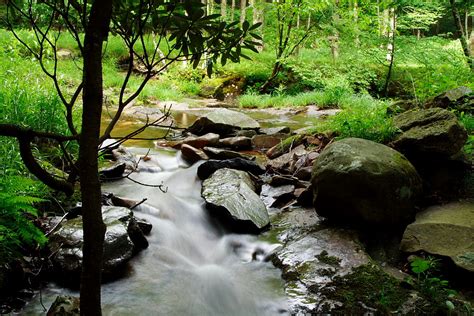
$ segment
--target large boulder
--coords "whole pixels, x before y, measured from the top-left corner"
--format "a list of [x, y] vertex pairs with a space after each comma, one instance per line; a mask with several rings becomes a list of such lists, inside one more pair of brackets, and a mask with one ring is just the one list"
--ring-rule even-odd
[[457, 153], [461, 150], [467, 139], [467, 133], [454, 114], [447, 110], [439, 108], [432, 108], [424, 110], [413, 110], [402, 113], [394, 118], [394, 125], [403, 132], [392, 142], [393, 147], [410, 157], [415, 157], [430, 155], [451, 156]]
[[[103, 272], [109, 276], [114, 276], [120, 274], [121, 270], [137, 251], [147, 247], [146, 240], [130, 210], [124, 207], [102, 206], [102, 214], [106, 229], [104, 245], [104, 255]], [[49, 247], [54, 255], [52, 258], [53, 265], [58, 275], [63, 276], [65, 281], [77, 282], [81, 271], [83, 254], [82, 253], [83, 238], [82, 221], [81, 217], [77, 217], [63, 222], [55, 232], [51, 236], [49, 240]]]
[[318, 214], [333, 220], [353, 223], [383, 225], [398, 224], [407, 222], [413, 219], [415, 212], [414, 204], [422, 188], [420, 177], [410, 162], [400, 153], [386, 146], [367, 140], [355, 138], [348, 138], [329, 145], [315, 161], [312, 177], [313, 193], [314, 197], [313, 204]]
[[425, 251], [432, 254], [450, 257], [457, 266], [474, 273], [474, 200], [467, 200], [438, 206], [432, 206], [416, 215], [416, 221], [408, 226], [405, 231], [401, 243], [400, 247], [402, 251], [409, 252]]
[[238, 170], [225, 168], [218, 170], [209, 178], [204, 181], [202, 187], [202, 195], [206, 202], [211, 215], [219, 220], [230, 230], [241, 232], [257, 232], [268, 226], [270, 222], [267, 210], [264, 204], [256, 193], [256, 187], [248, 173]]
[[245, 114], [223, 108], [219, 108], [213, 110], [196, 120], [187, 130], [193, 134], [202, 135], [209, 133], [216, 133], [222, 136], [230, 135], [231, 134], [238, 130], [245, 129], [258, 129], [260, 126], [258, 122]]

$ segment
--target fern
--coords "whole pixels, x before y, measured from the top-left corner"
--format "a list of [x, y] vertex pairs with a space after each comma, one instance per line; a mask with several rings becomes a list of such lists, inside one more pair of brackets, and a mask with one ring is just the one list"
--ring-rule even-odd
[[17, 176], [6, 176], [0, 180], [0, 264], [5, 263], [18, 256], [24, 247], [33, 247], [37, 245], [43, 246], [47, 240], [42, 231], [33, 224], [32, 219], [38, 216], [38, 211], [35, 206], [36, 204], [45, 201], [36, 195], [44, 195], [43, 189], [39, 186], [37, 182], [29, 178]]

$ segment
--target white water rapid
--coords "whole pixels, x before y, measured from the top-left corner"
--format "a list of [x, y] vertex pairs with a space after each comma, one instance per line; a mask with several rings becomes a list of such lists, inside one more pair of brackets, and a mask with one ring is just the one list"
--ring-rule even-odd
[[[187, 168], [178, 156], [172, 154], [154, 153], [148, 161], [141, 160], [138, 170], [129, 177], [146, 184], [163, 184], [167, 189], [166, 194], [154, 187], [140, 185], [126, 179], [104, 185], [103, 190], [122, 197], [139, 201], [146, 197], [147, 202], [134, 209], [135, 216], [148, 220], [153, 226], [152, 232], [148, 237], [149, 247], [132, 260], [130, 274], [122, 279], [104, 285], [102, 292], [104, 315], [205, 315], [228, 316], [277, 315], [286, 314], [286, 300], [283, 293], [280, 271], [273, 267], [271, 263], [255, 260], [255, 253], [268, 253], [275, 246], [258, 240], [256, 236], [227, 234], [207, 216], [203, 199], [200, 194], [201, 184], [196, 175], [197, 165]], [[75, 293], [51, 283], [42, 293], [44, 305], [48, 307], [56, 295]], [[38, 297], [24, 309], [24, 315], [37, 315], [43, 312]], [[143, 149], [134, 149], [136, 155], [144, 155], [147, 151]]]

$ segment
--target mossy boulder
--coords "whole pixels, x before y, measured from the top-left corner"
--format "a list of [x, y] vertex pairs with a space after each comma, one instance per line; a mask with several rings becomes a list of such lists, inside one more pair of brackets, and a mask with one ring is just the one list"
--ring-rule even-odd
[[223, 224], [233, 231], [246, 232], [257, 232], [268, 226], [270, 222], [267, 210], [264, 204], [256, 193], [256, 187], [249, 175], [245, 171], [223, 168], [214, 172], [211, 177], [205, 180], [202, 187], [202, 195], [206, 202], [211, 215], [216, 218]]
[[450, 257], [457, 266], [474, 273], [474, 200], [467, 200], [465, 201], [455, 202], [444, 205], [430, 207], [416, 216], [416, 221], [408, 226], [404, 233], [400, 248], [406, 252], [416, 252], [422, 250], [432, 254]]
[[461, 150], [467, 139], [467, 132], [453, 113], [447, 110], [439, 108], [433, 108], [422, 110], [413, 110], [405, 112], [395, 117], [393, 121], [396, 127], [403, 132], [392, 142], [393, 147], [408, 156], [416, 158], [423, 156], [439, 155], [448, 157], [457, 153]]
[[406, 223], [412, 220], [415, 215], [415, 202], [422, 189], [421, 179], [412, 164], [400, 153], [384, 145], [358, 138], [348, 138], [329, 145], [316, 159], [313, 166], [312, 180], [313, 190], [313, 204], [318, 214], [334, 221], [364, 224], [386, 225]]

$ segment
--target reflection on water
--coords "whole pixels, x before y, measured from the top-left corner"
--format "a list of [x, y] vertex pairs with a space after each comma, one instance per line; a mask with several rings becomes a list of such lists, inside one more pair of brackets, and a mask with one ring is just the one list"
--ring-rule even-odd
[[[183, 163], [178, 156], [153, 154], [150, 160], [142, 162], [138, 172], [131, 175], [134, 179], [147, 184], [163, 184], [169, 189], [165, 194], [157, 188], [141, 186], [125, 179], [121, 181], [107, 184], [103, 190], [121, 196], [136, 200], [147, 198], [147, 202], [134, 210], [136, 216], [147, 220], [153, 224], [153, 230], [148, 239], [151, 246], [132, 260], [132, 271], [128, 277], [103, 286], [103, 307], [105, 315], [271, 315], [284, 313], [286, 302], [283, 292], [279, 271], [268, 262], [252, 260], [256, 253], [268, 253], [276, 246], [258, 240], [255, 236], [229, 234], [225, 234], [210, 221], [204, 207], [204, 203], [200, 195], [201, 184], [196, 175], [197, 165], [183, 169]], [[55, 285], [51, 285], [43, 291], [43, 301], [48, 307], [56, 294], [68, 292]], [[39, 315], [42, 309], [37, 298], [23, 312], [27, 315]], [[144, 154], [147, 150], [141, 149], [136, 154]]]

